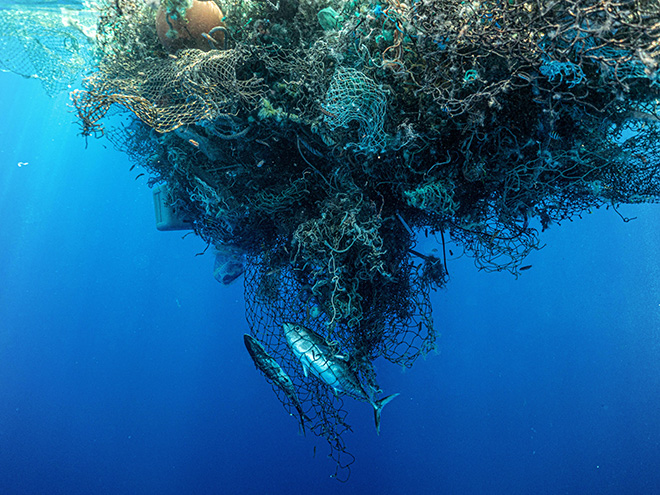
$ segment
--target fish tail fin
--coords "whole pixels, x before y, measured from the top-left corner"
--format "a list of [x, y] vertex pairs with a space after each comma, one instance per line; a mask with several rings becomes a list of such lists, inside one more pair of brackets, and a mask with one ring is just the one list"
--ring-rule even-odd
[[303, 411], [301, 406], [296, 408], [298, 412], [300, 417], [299, 426], [299, 434], [302, 434], [302, 436], [306, 436], [305, 423], [305, 421], [311, 422], [310, 418], [305, 415]]
[[380, 428], [381, 414], [383, 407], [400, 394], [396, 393], [375, 401], [372, 404], [374, 408], [374, 417], [377, 433], [378, 435], [380, 432]]

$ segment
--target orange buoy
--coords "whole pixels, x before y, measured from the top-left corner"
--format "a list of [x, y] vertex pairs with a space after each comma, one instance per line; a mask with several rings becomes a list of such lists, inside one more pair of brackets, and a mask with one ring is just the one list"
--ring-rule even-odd
[[224, 48], [225, 36], [224, 25], [222, 21], [224, 14], [213, 0], [192, 0], [192, 4], [185, 12], [183, 16], [177, 13], [168, 13], [166, 8], [161, 4], [156, 16], [156, 26], [159, 39], [163, 47], [170, 52], [185, 48], [195, 48], [207, 51], [213, 48]]

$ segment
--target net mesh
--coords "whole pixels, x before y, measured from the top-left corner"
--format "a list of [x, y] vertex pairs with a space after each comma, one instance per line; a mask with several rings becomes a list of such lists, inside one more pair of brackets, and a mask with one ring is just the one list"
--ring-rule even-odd
[[95, 17], [88, 12], [70, 9], [26, 9], [19, 6], [6, 6], [0, 10], [0, 69], [13, 72], [27, 78], [35, 78], [39, 80], [47, 94], [53, 96], [65, 90], [69, 90], [91, 64], [91, 45], [94, 35]]
[[348, 128], [350, 123], [355, 121], [359, 124], [357, 142], [346, 145], [356, 145], [360, 149], [378, 151], [384, 149], [386, 136], [383, 131], [384, 120], [386, 108], [386, 100], [382, 90], [378, 88], [374, 82], [355, 69], [339, 67], [333, 77], [327, 92], [322, 110], [329, 130], [332, 131], [340, 127]]
[[[380, 390], [372, 362], [379, 355], [394, 363], [408, 367], [419, 357], [435, 347], [435, 334], [431, 317], [428, 284], [415, 266], [401, 267], [413, 271], [405, 313], [392, 308], [374, 307], [358, 326], [333, 321], [334, 314], [320, 309], [321, 297], [317, 297], [304, 270], [293, 269], [287, 264], [279, 266], [272, 261], [272, 253], [264, 253], [259, 256], [247, 259], [245, 281], [246, 315], [251, 332], [280, 364], [293, 382], [300, 402], [303, 406], [307, 430], [327, 440], [331, 450], [330, 454], [337, 462], [334, 475], [341, 479], [349, 477], [347, 470], [354, 458], [347, 450], [342, 434], [350, 429], [343, 406], [343, 399], [339, 397], [326, 385], [311, 375], [305, 377], [300, 363], [291, 353], [282, 330], [282, 324], [290, 322], [299, 322], [331, 342], [338, 353], [352, 357], [352, 369], [364, 384], [375, 390]], [[291, 416], [298, 417], [295, 405], [278, 386], [273, 385], [273, 389]]]
[[236, 74], [236, 66], [245, 62], [246, 55], [237, 50], [205, 52], [194, 49], [180, 51], [174, 55], [163, 60], [150, 58], [136, 60], [129, 56], [126, 60], [114, 59], [111, 73], [101, 71], [96, 73], [86, 82], [94, 91], [74, 93], [78, 106], [86, 105], [94, 109], [87, 117], [86, 124], [91, 132], [99, 128], [99, 122], [113, 104], [120, 105], [156, 131], [163, 133], [202, 121], [211, 121], [222, 115], [235, 115], [243, 107], [254, 108], [266, 89], [259, 79], [239, 80]]

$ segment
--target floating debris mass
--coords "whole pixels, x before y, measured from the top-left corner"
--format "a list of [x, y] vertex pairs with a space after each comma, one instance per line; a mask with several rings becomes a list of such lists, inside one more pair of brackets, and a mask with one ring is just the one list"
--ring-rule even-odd
[[[415, 251], [416, 232], [436, 234], [461, 246], [480, 269], [517, 274], [530, 268], [524, 258], [539, 246], [539, 230], [597, 207], [656, 201], [660, 198], [658, 143], [658, 64], [660, 60], [660, 5], [657, 1], [541, 0], [496, 0], [484, 2], [453, 0], [166, 0], [160, 1], [114, 0], [105, 3], [98, 18], [95, 68], [72, 98], [85, 136], [106, 135], [151, 175], [150, 183], [168, 190], [169, 206], [217, 251], [237, 253], [244, 269], [247, 316], [251, 334], [270, 363], [270, 375], [290, 378], [293, 388], [274, 381], [273, 388], [288, 411], [329, 442], [340, 478], [352, 460], [341, 436], [348, 428], [342, 400], [325, 381], [306, 373], [287, 343], [282, 325], [303, 325], [327, 347], [329, 362], [346, 364], [365, 392], [380, 392], [372, 363], [378, 356], [407, 367], [436, 345], [428, 292], [448, 281], [444, 260]], [[120, 129], [105, 129], [102, 122], [112, 107], [126, 113], [133, 123]]]

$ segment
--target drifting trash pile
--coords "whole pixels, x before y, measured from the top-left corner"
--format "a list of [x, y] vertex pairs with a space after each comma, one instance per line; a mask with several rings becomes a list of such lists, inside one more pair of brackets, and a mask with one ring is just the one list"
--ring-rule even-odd
[[[106, 135], [149, 173], [173, 215], [221, 252], [217, 278], [231, 282], [244, 269], [247, 319], [251, 330], [245, 345], [287, 410], [300, 421], [300, 427], [328, 440], [339, 478], [352, 461], [341, 435], [348, 429], [343, 396], [371, 403], [379, 426], [383, 400], [372, 362], [381, 357], [407, 368], [436, 345], [429, 293], [448, 281], [444, 242], [459, 244], [480, 269], [518, 274], [527, 255], [539, 246], [539, 230], [594, 208], [659, 200], [658, 155], [652, 151], [658, 140], [658, 64], [660, 60], [660, 8], [655, 1], [604, 2], [596, 1], [322, 0], [135, 1], [114, 0], [105, 4], [98, 19], [95, 70], [72, 96], [85, 136]], [[442, 246], [439, 257], [415, 249], [420, 235], [435, 236]], [[131, 123], [119, 129], [104, 129], [103, 120], [110, 112], [123, 111]]]

